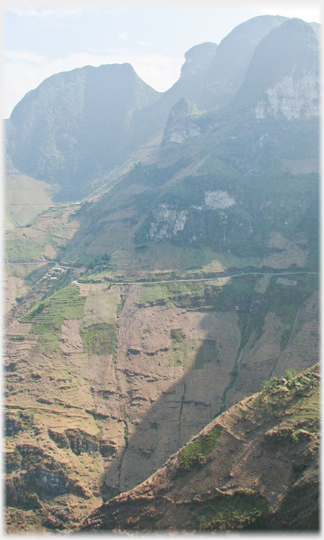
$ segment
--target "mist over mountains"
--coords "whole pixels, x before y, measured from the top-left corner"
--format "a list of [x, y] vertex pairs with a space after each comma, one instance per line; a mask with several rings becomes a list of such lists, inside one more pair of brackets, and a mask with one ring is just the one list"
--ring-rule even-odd
[[[274, 28], [280, 27], [286, 18], [277, 16], [260, 16], [239, 25], [219, 45], [208, 43], [197, 45], [187, 52], [180, 78], [169, 90], [161, 94], [155, 91], [140, 79], [129, 64], [101, 66], [97, 69], [90, 66], [55, 75], [46, 80], [36, 90], [30, 91], [13, 110], [7, 128], [8, 152], [13, 166], [22, 172], [40, 180], [44, 180], [64, 187], [64, 196], [79, 197], [80, 193], [86, 193], [90, 180], [101, 176], [123, 160], [129, 152], [146, 143], [163, 129], [172, 106], [181, 98], [187, 98], [200, 110], [222, 110], [234, 97], [243, 83], [240, 93], [243, 108], [254, 104], [258, 98], [257, 94], [272, 86], [277, 79], [290, 75], [295, 61], [301, 65], [301, 51], [306, 71], [317, 77], [313, 66], [318, 66], [318, 44], [313, 27], [309, 24], [300, 22], [294, 33], [297, 20], [286, 27], [286, 37], [272, 33], [268, 41], [264, 39]], [[280, 55], [282, 48], [290, 55], [285, 65]], [[295, 46], [303, 32], [308, 34]], [[244, 82], [245, 74], [250, 81]], [[318, 87], [315, 91], [318, 100]]]

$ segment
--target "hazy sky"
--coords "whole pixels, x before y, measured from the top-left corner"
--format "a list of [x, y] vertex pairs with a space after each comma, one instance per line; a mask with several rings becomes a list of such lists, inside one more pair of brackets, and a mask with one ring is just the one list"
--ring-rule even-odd
[[219, 43], [235, 26], [255, 16], [267, 14], [301, 18], [309, 22], [321, 22], [321, 0], [273, 0], [227, 1], [187, 0], [159, 1], [131, 0], [82, 2], [82, 0], [20, 1], [9, 0], [3, 5], [4, 53], [3, 71], [4, 75], [3, 117], [8, 119], [13, 108], [29, 90], [36, 88], [44, 79], [55, 73], [89, 65], [97, 66], [109, 63], [131, 63], [139, 76], [156, 90], [165, 91], [179, 78], [181, 66], [184, 62], [184, 53], [194, 45], [208, 41]]

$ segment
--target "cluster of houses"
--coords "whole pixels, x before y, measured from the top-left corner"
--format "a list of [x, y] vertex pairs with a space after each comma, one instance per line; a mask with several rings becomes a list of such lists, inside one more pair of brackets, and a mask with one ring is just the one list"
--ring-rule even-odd
[[56, 265], [50, 269], [44, 276], [42, 279], [56, 280], [63, 272], [66, 272], [66, 268]]

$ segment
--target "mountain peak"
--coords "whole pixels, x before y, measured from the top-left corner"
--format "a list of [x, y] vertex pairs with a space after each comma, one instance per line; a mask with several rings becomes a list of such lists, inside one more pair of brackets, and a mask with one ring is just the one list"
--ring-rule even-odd
[[195, 46], [188, 50], [185, 54], [185, 60], [186, 60], [181, 69], [181, 77], [185, 77], [193, 75], [208, 68], [215, 54], [217, 48], [217, 44], [211, 42], [207, 42]]
[[286, 21], [286, 17], [265, 15], [256, 17], [238, 25], [223, 39], [217, 48], [216, 52], [208, 70], [206, 83], [207, 87], [208, 95], [205, 108], [210, 109], [223, 107], [230, 102], [240, 88], [252, 57], [257, 46], [264, 37], [274, 28]]
[[253, 107], [256, 118], [260, 119], [270, 115], [276, 116], [281, 114], [288, 119], [293, 118], [319, 116], [319, 43], [314, 30], [310, 24], [296, 18], [286, 21], [280, 26], [272, 30], [260, 43], [255, 51], [241, 88], [230, 106], [235, 105], [246, 107]]
[[[129, 63], [102, 65], [98, 67], [89, 66], [57, 74], [47, 79], [36, 89], [28, 93], [13, 110], [10, 119], [11, 129], [8, 133], [8, 150], [14, 166], [37, 179], [60, 184], [73, 191], [80, 191], [80, 179], [85, 185], [90, 178], [98, 176], [111, 168], [131, 149], [132, 142], [129, 133], [134, 113], [148, 106], [159, 98], [160, 94], [144, 82]], [[142, 134], [139, 127], [136, 142], [141, 141]]]

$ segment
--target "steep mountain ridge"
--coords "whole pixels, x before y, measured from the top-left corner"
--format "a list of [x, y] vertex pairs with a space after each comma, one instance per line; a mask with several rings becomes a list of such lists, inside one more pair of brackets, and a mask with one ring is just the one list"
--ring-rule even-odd
[[[35, 90], [28, 93], [25, 97], [14, 109], [10, 118], [11, 129], [8, 134], [8, 146], [12, 164], [21, 171], [42, 180], [47, 180], [64, 188], [63, 198], [80, 197], [89, 191], [83, 181], [99, 176], [117, 164], [133, 148], [134, 144], [129, 135], [134, 113], [158, 99], [160, 95], [140, 79], [130, 64], [95, 67], [89, 66], [53, 76], [46, 80]], [[141, 138], [141, 126], [137, 125], [137, 144], [147, 141]]]
[[204, 43], [196, 46], [185, 53], [186, 61], [182, 67], [180, 78], [170, 89], [163, 93], [160, 100], [139, 113], [142, 123], [150, 122], [153, 131], [159, 132], [164, 128], [171, 108], [179, 99], [186, 99], [192, 102], [194, 106], [200, 110], [208, 110], [221, 109], [233, 98], [240, 87], [252, 56], [256, 47], [262, 38], [275, 27], [285, 21], [287, 18], [276, 16], [260, 16], [245, 22], [237, 27], [217, 45], [212, 43]]
[[283, 23], [286, 19], [285, 17], [268, 15], [253, 18], [235, 27], [220, 43], [213, 60], [208, 71], [206, 83], [206, 94], [204, 108], [208, 109], [221, 108], [228, 104], [238, 91], [244, 79], [245, 74], [257, 46], [270, 31]]
[[96, 68], [90, 66], [55, 75], [46, 80], [35, 90], [28, 93], [14, 109], [6, 126], [8, 162], [21, 172], [37, 179], [56, 184], [61, 188], [56, 196], [70, 200], [77, 200], [91, 193], [90, 181], [107, 173], [124, 160], [129, 153], [161, 134], [171, 108], [180, 98], [188, 98], [200, 109], [222, 108], [238, 91], [254, 50], [260, 40], [274, 27], [286, 19], [279, 17], [261, 16], [241, 24], [222, 41], [219, 47], [212, 43], [203, 43], [187, 51], [180, 78], [169, 90], [161, 94], [150, 87], [139, 78], [129, 64], [100, 66]]
[[204, 92], [206, 85], [206, 79], [208, 75], [210, 66], [215, 56], [218, 46], [213, 43], [204, 43], [193, 47], [185, 53], [185, 62], [182, 67], [180, 77], [176, 83], [168, 90], [164, 94], [161, 99], [161, 102], [168, 102], [170, 108], [177, 101], [182, 98], [186, 98], [194, 103], [200, 110], [205, 108]]

